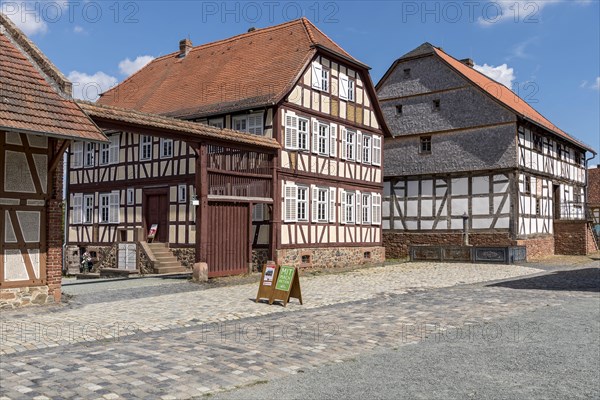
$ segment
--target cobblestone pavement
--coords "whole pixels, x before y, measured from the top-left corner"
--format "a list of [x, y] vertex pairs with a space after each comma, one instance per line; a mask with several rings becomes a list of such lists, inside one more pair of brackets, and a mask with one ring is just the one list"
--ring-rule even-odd
[[[305, 306], [300, 306], [294, 299], [286, 308], [252, 303], [257, 287], [253, 284], [85, 305], [78, 308], [55, 308], [52, 313], [3, 312], [0, 318], [1, 384], [0, 395], [9, 398], [189, 398], [289, 375], [327, 363], [341, 362], [361, 353], [417, 342], [431, 335], [452, 335], [460, 331], [483, 337], [500, 334], [507, 340], [513, 340], [524, 331], [492, 325], [492, 319], [539, 307], [559, 305], [573, 296], [598, 297], [597, 287], [574, 293], [572, 286], [541, 293], [540, 270], [515, 266], [439, 264], [404, 264], [355, 271], [349, 273], [301, 278]], [[480, 284], [485, 281], [502, 280], [533, 274], [525, 279], [512, 279], [513, 284], [533, 279], [516, 290], [510, 287], [511, 283]], [[572, 282], [584, 276], [575, 269]]]

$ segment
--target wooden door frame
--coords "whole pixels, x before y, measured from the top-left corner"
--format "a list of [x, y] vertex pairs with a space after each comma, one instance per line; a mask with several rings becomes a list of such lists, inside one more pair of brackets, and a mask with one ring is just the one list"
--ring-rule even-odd
[[149, 227], [147, 223], [147, 214], [148, 198], [151, 196], [162, 195], [166, 195], [167, 201], [167, 240], [168, 243], [169, 234], [168, 236], [169, 211], [170, 195], [168, 185], [163, 187], [149, 188], [144, 188], [142, 191], [142, 228], [144, 232], [143, 235], [144, 241], [147, 241], [147, 238]]

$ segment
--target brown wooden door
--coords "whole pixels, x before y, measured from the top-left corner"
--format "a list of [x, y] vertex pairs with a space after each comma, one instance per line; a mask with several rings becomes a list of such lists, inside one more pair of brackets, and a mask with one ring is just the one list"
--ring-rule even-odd
[[554, 211], [554, 219], [560, 219], [561, 217], [561, 198], [560, 185], [553, 185], [553, 194], [554, 208], [553, 213]]
[[248, 269], [250, 244], [249, 217], [249, 204], [220, 202], [210, 202], [208, 209], [208, 238], [207, 261], [209, 272], [209, 277], [213, 277], [242, 274], [247, 273]]
[[168, 216], [169, 214], [168, 193], [161, 193], [151, 192], [145, 194], [145, 210], [146, 234], [153, 224], [158, 224], [158, 230], [154, 241], [165, 243], [168, 243]]

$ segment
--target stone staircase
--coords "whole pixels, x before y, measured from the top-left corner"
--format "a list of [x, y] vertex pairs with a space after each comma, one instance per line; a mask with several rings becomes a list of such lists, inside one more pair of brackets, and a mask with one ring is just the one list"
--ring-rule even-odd
[[163, 243], [148, 243], [147, 245], [156, 260], [154, 266], [155, 272], [159, 274], [182, 273], [191, 272], [181, 265], [181, 264], [168, 248], [167, 244]]

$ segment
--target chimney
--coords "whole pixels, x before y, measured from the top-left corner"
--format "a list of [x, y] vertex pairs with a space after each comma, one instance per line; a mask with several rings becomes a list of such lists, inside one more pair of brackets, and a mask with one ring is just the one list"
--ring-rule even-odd
[[193, 47], [192, 43], [190, 39], [184, 39], [179, 42], [179, 46], [180, 52], [179, 57], [185, 57]]
[[256, 28], [254, 27], [250, 27], [247, 32], [252, 32], [256, 30]]
[[474, 67], [474, 61], [470, 58], [466, 58], [461, 60], [460, 61], [460, 62], [472, 68]]

